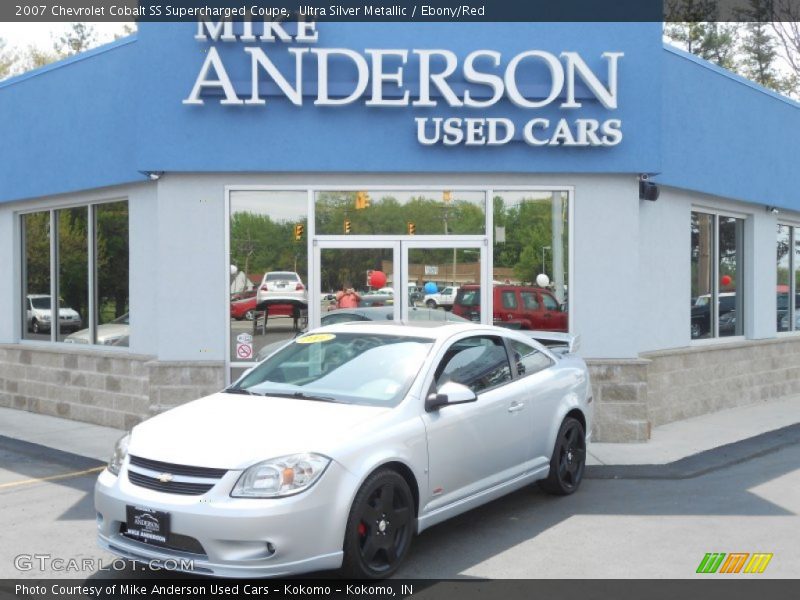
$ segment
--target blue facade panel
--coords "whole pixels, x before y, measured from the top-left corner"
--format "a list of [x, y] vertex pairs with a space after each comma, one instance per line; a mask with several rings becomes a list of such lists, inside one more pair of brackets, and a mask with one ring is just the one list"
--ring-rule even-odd
[[655, 180], [673, 186], [726, 197], [796, 210], [800, 210], [800, 171], [797, 167], [797, 139], [800, 132], [800, 105], [686, 53], [670, 48], [664, 51], [663, 82], [665, 100], [663, 104], [663, 173]]
[[[142, 23], [139, 35], [0, 84], [0, 202], [144, 180], [143, 171], [221, 172], [389, 172], [660, 173], [656, 181], [682, 188], [800, 210], [794, 149], [796, 132], [800, 130], [800, 106], [682, 52], [662, 47], [660, 23], [319, 23], [317, 44], [256, 43], [288, 78], [293, 80], [294, 62], [288, 48], [349, 48], [362, 55], [369, 49], [447, 49], [458, 55], [459, 68], [449, 81], [457, 93], [466, 87], [460, 68], [466, 55], [475, 50], [494, 50], [502, 54], [499, 74], [514, 54], [533, 49], [554, 53], [577, 51], [605, 83], [604, 52], [624, 52], [619, 64], [619, 104], [616, 110], [605, 109], [583, 85], [576, 91], [583, 108], [563, 109], [559, 100], [542, 109], [523, 109], [504, 98], [490, 108], [448, 107], [439, 95], [437, 108], [365, 106], [369, 93], [346, 107], [314, 106], [317, 86], [315, 56], [304, 56], [304, 106], [293, 106], [268, 79], [259, 88], [267, 103], [263, 106], [220, 106], [220, 95], [205, 94], [203, 107], [184, 104], [211, 46], [215, 46], [240, 98], [251, 94], [251, 63], [243, 43], [201, 42], [194, 39], [197, 25], [189, 23]], [[424, 146], [417, 141], [415, 117], [508, 117], [518, 128], [517, 140], [496, 147]], [[529, 119], [621, 119], [624, 139], [614, 147], [529, 146], [518, 132]], [[520, 90], [531, 99], [545, 94], [550, 75], [542, 65], [529, 61], [518, 71]], [[329, 78], [331, 90], [352, 90], [355, 74], [352, 65], [333, 62]], [[414, 98], [418, 91], [417, 64], [412, 56], [404, 71], [405, 86]]]
[[42, 196], [141, 180], [135, 164], [136, 106], [141, 99], [135, 92], [133, 77], [136, 72], [135, 37], [111, 45], [0, 83], [0, 201]]
[[[516, 23], [431, 24], [399, 23], [319, 23], [319, 42], [290, 47], [349, 48], [362, 55], [365, 49], [448, 49], [456, 54], [461, 65], [466, 54], [484, 48], [502, 53], [501, 71], [514, 54], [532, 49], [545, 50], [558, 56], [562, 51], [578, 51], [604, 81], [607, 63], [600, 56], [607, 51], [625, 52], [619, 67], [619, 109], [606, 110], [583, 88], [585, 104], [581, 109], [559, 109], [559, 101], [544, 109], [520, 109], [504, 98], [490, 109], [447, 107], [440, 96], [438, 108], [365, 106], [366, 97], [344, 107], [316, 107], [316, 57], [305, 56], [304, 106], [294, 106], [285, 97], [268, 96], [266, 106], [220, 106], [218, 97], [207, 98], [204, 107], [180, 104], [189, 94], [211, 44], [194, 40], [196, 25], [167, 23], [146, 25], [140, 34], [144, 64], [160, 65], [141, 82], [151, 127], [139, 129], [138, 160], [142, 170], [189, 171], [345, 171], [349, 172], [392, 171], [626, 172], [657, 171], [660, 98], [658, 68], [661, 51], [659, 24], [568, 23], [548, 24]], [[598, 148], [531, 147], [519, 139], [501, 147], [424, 147], [417, 142], [414, 117], [507, 117], [516, 123], [518, 132], [531, 117], [546, 117], [554, 123], [561, 118], [623, 119], [624, 140], [619, 146]], [[239, 44], [215, 43], [239, 97], [250, 97], [251, 60]], [[550, 76], [542, 66], [529, 62], [519, 73], [520, 86], [527, 97], [535, 97], [543, 92]], [[284, 73], [294, 73], [294, 61], [285, 44], [260, 44]], [[330, 74], [331, 87], [352, 91], [355, 70], [351, 65], [335, 64]], [[415, 96], [419, 77], [416, 63], [411, 58], [404, 72], [405, 87]], [[458, 69], [450, 81], [454, 90], [463, 89], [465, 82]]]

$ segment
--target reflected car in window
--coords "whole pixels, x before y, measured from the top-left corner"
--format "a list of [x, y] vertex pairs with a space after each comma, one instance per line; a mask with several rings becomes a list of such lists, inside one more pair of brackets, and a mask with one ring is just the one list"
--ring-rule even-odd
[[408, 553], [412, 538], [435, 524], [535, 482], [551, 494], [567, 495], [577, 491], [582, 481], [593, 416], [590, 379], [585, 362], [571, 352], [575, 341], [563, 334], [544, 335], [550, 349], [537, 340], [538, 334], [469, 323], [427, 327], [349, 322], [317, 329], [288, 342], [221, 392], [174, 408], [142, 422], [118, 442], [107, 469], [100, 474], [95, 487], [99, 545], [115, 554], [139, 560], [182, 558], [175, 565], [190, 572], [227, 577], [282, 576], [340, 568], [348, 578], [374, 579], [392, 576]]
[[[519, 286], [508, 284], [493, 285], [493, 321], [496, 325], [514, 329], [567, 332], [569, 324], [568, 314], [550, 290], [533, 286]], [[475, 322], [480, 321], [480, 285], [465, 285], [458, 291], [453, 308], [453, 313]]]
[[278, 272], [266, 272], [257, 291], [256, 304], [257, 310], [265, 310], [266, 307], [277, 304], [292, 305], [301, 310], [307, 309], [308, 301], [307, 290], [298, 273], [294, 272]]
[[[711, 303], [709, 294], [704, 294], [697, 297], [694, 304], [691, 308], [691, 315], [690, 334], [692, 339], [700, 338], [708, 335], [711, 331]], [[726, 314], [735, 309], [736, 301], [736, 292], [724, 292], [719, 294], [719, 317], [721, 321]], [[735, 320], [726, 320], [725, 324], [726, 330], [732, 324], [735, 328]], [[722, 335], [722, 328], [720, 332]]]
[[[40, 294], [31, 294], [26, 297], [26, 310], [27, 330], [33, 333], [45, 333], [51, 331], [52, 325], [52, 318], [51, 299], [50, 295]], [[82, 320], [78, 312], [71, 308], [64, 306], [62, 300], [62, 305], [59, 309], [59, 323], [61, 332], [75, 331], [81, 328], [82, 324]]]
[[[125, 314], [105, 324], [98, 325], [96, 329], [97, 343], [101, 345], [116, 346], [116, 345], [127, 346], [130, 330], [129, 313]], [[67, 343], [84, 344], [90, 343], [90, 332], [88, 328], [76, 332], [68, 336], [63, 341]]]

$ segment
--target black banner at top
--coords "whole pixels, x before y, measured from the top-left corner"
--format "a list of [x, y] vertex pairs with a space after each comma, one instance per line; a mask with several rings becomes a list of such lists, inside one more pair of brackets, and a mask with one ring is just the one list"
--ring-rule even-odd
[[708, 0], [395, 0], [4, 0], [0, 4], [0, 21], [27, 22], [87, 21], [91, 22], [231, 20], [314, 20], [318, 21], [471, 22], [649, 22], [674, 21], [800, 21], [800, 0]]

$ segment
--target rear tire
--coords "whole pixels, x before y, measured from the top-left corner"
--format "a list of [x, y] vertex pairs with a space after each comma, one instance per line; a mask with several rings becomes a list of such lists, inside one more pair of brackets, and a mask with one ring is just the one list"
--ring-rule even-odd
[[540, 487], [547, 493], [562, 496], [572, 494], [579, 488], [584, 473], [586, 454], [585, 431], [579, 420], [568, 416], [562, 423], [557, 436], [550, 464], [550, 470], [547, 478], [539, 482]]
[[415, 529], [415, 513], [413, 496], [405, 479], [395, 471], [388, 469], [381, 469], [369, 476], [356, 494], [346, 526], [342, 572], [345, 577], [355, 579], [379, 579], [391, 576], [399, 567], [409, 550]]

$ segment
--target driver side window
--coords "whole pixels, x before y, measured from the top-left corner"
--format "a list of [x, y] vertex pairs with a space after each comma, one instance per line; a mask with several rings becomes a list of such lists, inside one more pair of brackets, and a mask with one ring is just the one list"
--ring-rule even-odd
[[477, 336], [457, 341], [447, 350], [438, 367], [435, 374], [435, 386], [438, 390], [443, 384], [449, 381], [462, 384], [468, 387], [477, 394], [504, 384], [512, 379], [511, 370], [505, 346], [500, 338], [487, 336]]

